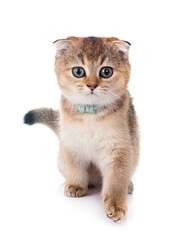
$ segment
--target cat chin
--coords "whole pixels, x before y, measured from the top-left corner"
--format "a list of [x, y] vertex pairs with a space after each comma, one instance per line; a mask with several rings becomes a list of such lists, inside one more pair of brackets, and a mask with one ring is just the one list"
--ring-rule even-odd
[[103, 105], [102, 101], [100, 101], [99, 97], [93, 96], [89, 96], [87, 97], [66, 97], [68, 101], [72, 103], [73, 104], [90, 105]]
[[89, 94], [91, 95], [86, 95], [82, 96], [78, 95], [77, 97], [77, 95], [73, 96], [74, 95], [68, 96], [64, 95], [65, 98], [71, 103], [76, 105], [80, 104], [81, 105], [91, 105], [106, 106], [110, 104], [114, 104], [115, 103], [115, 99], [109, 99], [104, 96], [99, 96], [95, 94]]

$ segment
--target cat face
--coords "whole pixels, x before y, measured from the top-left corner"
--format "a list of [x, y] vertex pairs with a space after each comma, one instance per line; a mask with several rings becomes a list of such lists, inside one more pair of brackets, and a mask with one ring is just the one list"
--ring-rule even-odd
[[55, 70], [60, 88], [61, 88], [62, 93], [68, 100], [74, 104], [102, 105], [113, 104], [118, 99], [120, 99], [126, 88], [130, 75], [130, 66], [128, 58], [128, 53], [130, 45], [128, 42], [122, 41], [116, 38], [104, 38], [90, 37], [86, 38], [68, 37], [70, 38], [55, 41], [56, 49], [57, 50], [55, 58]]

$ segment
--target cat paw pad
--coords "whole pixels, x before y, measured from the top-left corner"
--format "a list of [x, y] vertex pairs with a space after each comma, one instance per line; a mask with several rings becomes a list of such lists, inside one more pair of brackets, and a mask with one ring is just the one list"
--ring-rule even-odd
[[132, 182], [130, 180], [128, 187], [128, 194], [132, 194], [133, 190], [134, 190], [134, 186]]

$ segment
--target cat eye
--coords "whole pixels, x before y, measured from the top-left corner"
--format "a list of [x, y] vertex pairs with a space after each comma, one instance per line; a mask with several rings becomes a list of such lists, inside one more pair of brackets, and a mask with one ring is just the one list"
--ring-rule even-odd
[[80, 78], [85, 76], [86, 74], [85, 75], [85, 70], [81, 67], [75, 67], [72, 69], [72, 73], [76, 78]]
[[105, 78], [110, 78], [111, 77], [113, 73], [113, 69], [110, 67], [105, 67], [101, 68], [99, 75], [100, 77]]

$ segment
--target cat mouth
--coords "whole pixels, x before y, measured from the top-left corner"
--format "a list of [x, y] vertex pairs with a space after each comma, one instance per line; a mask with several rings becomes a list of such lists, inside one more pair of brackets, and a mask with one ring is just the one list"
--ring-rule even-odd
[[98, 95], [92, 91], [84, 95], [89, 96], [97, 96], [98, 98]]

